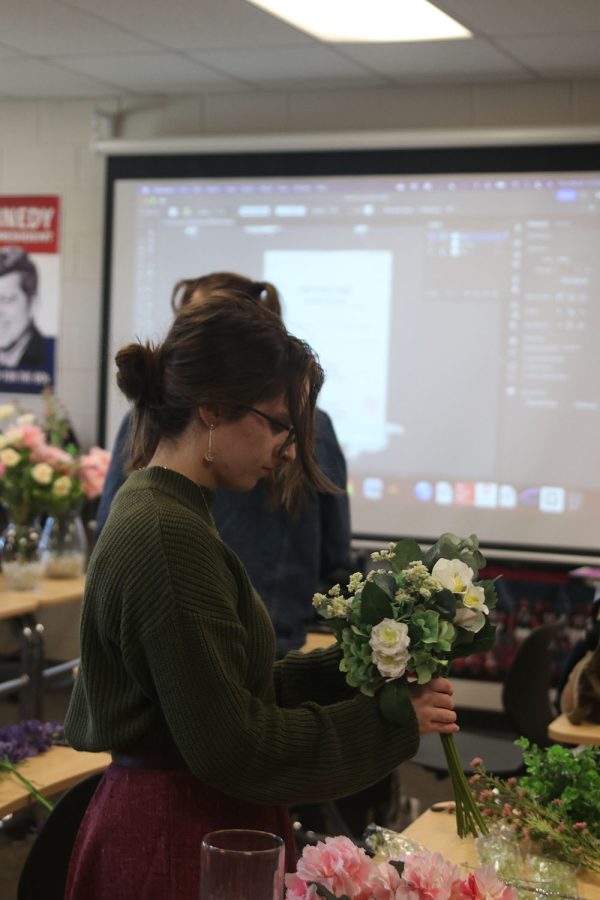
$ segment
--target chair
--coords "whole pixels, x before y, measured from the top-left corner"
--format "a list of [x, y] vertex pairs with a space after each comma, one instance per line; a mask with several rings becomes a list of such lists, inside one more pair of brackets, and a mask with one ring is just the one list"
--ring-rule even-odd
[[[550, 703], [551, 675], [551, 645], [562, 627], [559, 623], [540, 626], [531, 631], [518, 650], [503, 687], [502, 700], [505, 713], [514, 731], [514, 737], [506, 738], [490, 737], [467, 730], [458, 732], [455, 737], [458, 752], [465, 774], [472, 773], [470, 761], [476, 757], [482, 758], [488, 772], [503, 778], [520, 774], [524, 767], [522, 751], [514, 745], [514, 740], [520, 735], [541, 746], [547, 746], [552, 743], [547, 734], [547, 727], [556, 715]], [[419, 750], [413, 761], [434, 772], [441, 778], [447, 776], [447, 766], [439, 736], [434, 734], [422, 737]]]
[[63, 795], [53, 808], [37, 837], [27, 857], [19, 879], [17, 891], [17, 900], [63, 900], [66, 888], [68, 868], [72, 850], [78, 830], [87, 808], [104, 773], [98, 773], [87, 777], [75, 785]]

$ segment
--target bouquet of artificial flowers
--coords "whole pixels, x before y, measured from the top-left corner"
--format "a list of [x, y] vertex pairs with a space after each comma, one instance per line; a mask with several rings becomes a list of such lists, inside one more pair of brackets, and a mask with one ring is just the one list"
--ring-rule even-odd
[[[402, 724], [411, 712], [408, 682], [426, 683], [436, 676], [446, 675], [452, 659], [489, 649], [494, 642], [495, 628], [489, 621], [489, 614], [497, 602], [493, 580], [477, 580], [478, 571], [485, 565], [475, 534], [465, 540], [446, 532], [425, 554], [413, 539], [390, 544], [388, 549], [372, 554], [373, 560], [385, 563], [385, 567], [369, 572], [365, 580], [360, 572], [351, 576], [345, 595], [337, 584], [326, 595], [316, 594], [312, 603], [333, 629], [342, 651], [340, 666], [348, 683], [370, 696], [378, 695], [381, 712], [388, 720]], [[486, 833], [487, 828], [465, 778], [452, 734], [441, 736], [454, 791], [459, 835]]]
[[403, 862], [373, 859], [346, 837], [330, 837], [314, 846], [306, 846], [298, 863], [296, 872], [285, 876], [286, 900], [307, 900], [318, 897], [342, 900], [413, 900], [429, 898], [442, 900], [517, 900], [516, 890], [500, 881], [491, 867], [482, 867], [462, 878], [459, 868], [446, 860], [439, 853], [417, 852], [408, 855]]

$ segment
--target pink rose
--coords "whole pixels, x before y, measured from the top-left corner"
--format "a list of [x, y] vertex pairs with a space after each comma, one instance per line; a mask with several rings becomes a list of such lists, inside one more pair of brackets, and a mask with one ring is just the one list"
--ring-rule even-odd
[[81, 456], [79, 462], [79, 468], [78, 473], [81, 480], [84, 493], [90, 499], [99, 496], [102, 492], [110, 460], [110, 453], [102, 448], [96, 447], [92, 447], [88, 453]]
[[45, 443], [46, 439], [44, 432], [38, 426], [31, 424], [26, 424], [21, 427], [22, 437], [22, 445], [27, 448], [32, 450], [40, 445]]
[[51, 466], [55, 471], [63, 474], [72, 472], [75, 462], [72, 456], [62, 448], [50, 445], [45, 442], [34, 447], [31, 452], [31, 460], [34, 462], [44, 462]]

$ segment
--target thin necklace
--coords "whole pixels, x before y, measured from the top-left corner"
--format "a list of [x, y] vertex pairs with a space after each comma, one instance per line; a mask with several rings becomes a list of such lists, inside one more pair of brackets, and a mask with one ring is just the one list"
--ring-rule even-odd
[[[214, 519], [210, 508], [204, 494], [204, 486], [198, 482], [197, 482], [192, 479], [188, 479], [198, 486], [203, 501], [204, 507], [208, 515], [210, 521], [214, 526]], [[171, 469], [168, 467], [163, 465], [159, 465], [154, 467], [160, 468], [165, 471], [170, 472], [176, 472], [176, 474], [183, 474], [181, 473], [177, 473], [176, 470]], [[141, 470], [145, 467], [140, 467]], [[188, 477], [187, 475], [182, 477]]]

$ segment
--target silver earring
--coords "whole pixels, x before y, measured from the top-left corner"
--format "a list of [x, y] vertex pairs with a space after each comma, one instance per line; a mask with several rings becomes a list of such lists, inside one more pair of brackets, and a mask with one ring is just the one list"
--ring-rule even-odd
[[214, 460], [213, 445], [213, 433], [215, 428], [214, 424], [210, 424], [209, 427], [208, 444], [207, 449], [205, 453], [204, 458], [206, 462], [210, 463]]

